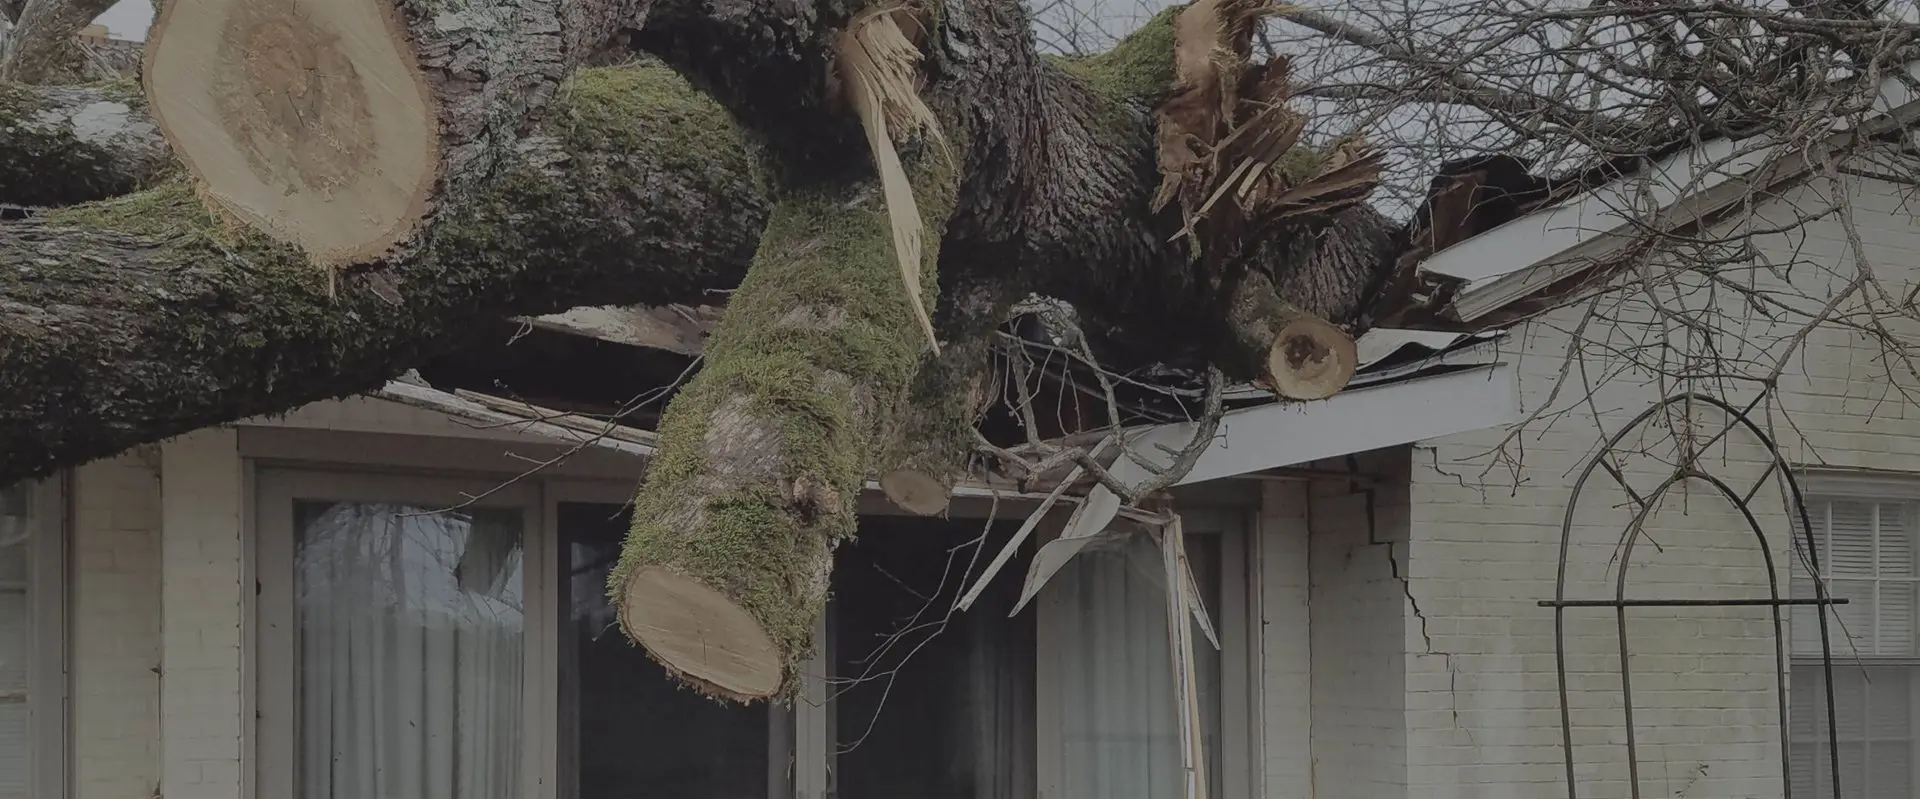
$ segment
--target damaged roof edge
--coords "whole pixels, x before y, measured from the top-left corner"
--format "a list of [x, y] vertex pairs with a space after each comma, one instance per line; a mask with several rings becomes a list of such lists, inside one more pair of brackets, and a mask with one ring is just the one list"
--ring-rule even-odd
[[[1227, 412], [1213, 441], [1179, 485], [1191, 484], [1502, 425], [1519, 418], [1517, 378], [1511, 364], [1496, 362], [1425, 376], [1412, 376], [1381, 385], [1356, 387], [1323, 400], [1298, 403], [1273, 403]], [[404, 379], [390, 382], [369, 397], [435, 412], [485, 428], [507, 431], [569, 445], [607, 449], [642, 460], [655, 452], [652, 432], [484, 395], [443, 391]], [[1142, 458], [1165, 464], [1193, 436], [1193, 423], [1133, 427], [1123, 435]], [[978, 480], [955, 486], [955, 497], [1040, 498], [1042, 494], [1020, 492]], [[1097, 485], [1086, 499], [1064, 498], [1071, 504], [1093, 505], [1099, 532], [1113, 516], [1113, 510], [1100, 511], [1113, 496]], [[1130, 459], [1121, 459], [1110, 469], [1115, 476], [1130, 483], [1147, 479], [1147, 471]], [[867, 490], [878, 490], [877, 483], [868, 480]]]
[[[657, 436], [654, 432], [609, 422], [604, 419], [551, 410], [516, 401], [467, 391], [449, 392], [427, 386], [412, 379], [397, 379], [366, 395], [371, 398], [438, 413], [481, 429], [498, 430], [576, 447], [605, 449], [642, 460], [650, 459], [656, 451]], [[957, 498], [995, 498], [1005, 500], [1040, 500], [1045, 493], [1022, 492], [973, 480], [956, 485], [952, 495]], [[877, 481], [868, 480], [864, 489], [873, 492], [881, 491]], [[1058, 501], [1068, 504], [1078, 503], [1077, 497], [1063, 496]]]
[[[1682, 151], [1651, 165], [1648, 169], [1562, 203], [1521, 217], [1431, 256], [1418, 267], [1422, 274], [1456, 281], [1463, 285], [1451, 304], [1460, 321], [1472, 321], [1603, 260], [1632, 239], [1628, 232], [1638, 228], [1649, 212], [1658, 216], [1663, 226], [1676, 226], [1710, 215], [1740, 200], [1750, 189], [1767, 187], [1804, 173], [1822, 155], [1753, 137], [1739, 140], [1716, 139]], [[1881, 82], [1875, 115], [1857, 130], [1847, 120], [1837, 120], [1826, 145], [1828, 151], [1841, 147], [1862, 133], [1867, 135], [1911, 125], [1920, 114], [1920, 94], [1908, 84], [1920, 77], [1920, 60]], [[1772, 165], [1767, 175], [1755, 173]]]
[[[1276, 403], [1229, 412], [1221, 420], [1216, 436], [1178, 485], [1198, 483], [1505, 425], [1521, 418], [1517, 372], [1512, 364], [1497, 362], [1485, 366], [1341, 392], [1326, 399], [1299, 403]], [[1133, 451], [1163, 467], [1195, 435], [1193, 422], [1149, 427], [1128, 438]], [[1105, 529], [1118, 512], [1118, 496], [1097, 485], [1074, 513], [1062, 538], [1093, 535]], [[1131, 485], [1149, 477], [1147, 469], [1129, 459], [1121, 459], [1109, 470], [1117, 478]]]

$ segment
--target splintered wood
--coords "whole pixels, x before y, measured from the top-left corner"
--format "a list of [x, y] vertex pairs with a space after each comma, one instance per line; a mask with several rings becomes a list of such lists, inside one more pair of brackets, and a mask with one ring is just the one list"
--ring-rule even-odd
[[898, 262], [906, 298], [935, 355], [941, 350], [921, 293], [921, 265], [924, 231], [909, 179], [891, 137], [896, 133], [905, 138], [922, 132], [939, 144], [945, 144], [937, 119], [919, 95], [919, 68], [922, 56], [916, 44], [899, 25], [904, 18], [915, 32], [921, 29], [906, 6], [886, 6], [865, 11], [850, 22], [838, 41], [838, 77], [843, 81], [874, 156], [893, 233], [895, 255]]
[[374, 257], [406, 237], [423, 215], [438, 166], [437, 130], [432, 104], [391, 3], [380, 0], [195, 0], [162, 3], [147, 45], [146, 91], [155, 119], [212, 204], [266, 234], [300, 247], [318, 263], [337, 264]]
[[1174, 19], [1175, 92], [1157, 109], [1156, 146], [1162, 182], [1151, 205], [1156, 211], [1178, 202], [1184, 221], [1183, 235], [1195, 236], [1201, 252], [1227, 251], [1287, 219], [1323, 218], [1363, 200], [1377, 183], [1382, 165], [1382, 151], [1355, 140], [1342, 141], [1324, 155], [1297, 149], [1307, 118], [1286, 105], [1291, 95], [1288, 60], [1283, 56], [1252, 64], [1252, 38], [1261, 19], [1287, 10], [1264, 0], [1196, 0]]
[[[1307, 118], [1286, 106], [1290, 97], [1289, 62], [1283, 56], [1252, 64], [1252, 38], [1261, 19], [1287, 9], [1263, 0], [1195, 0], [1174, 19], [1175, 91], [1157, 108], [1156, 149], [1162, 181], [1151, 204], [1155, 212], [1177, 204], [1183, 224], [1181, 232], [1202, 265], [1215, 279], [1243, 284], [1245, 244], [1293, 231], [1305, 236], [1338, 213], [1363, 201], [1377, 183], [1382, 164], [1382, 152], [1357, 140], [1341, 141], [1323, 155], [1300, 145]], [[1282, 397], [1303, 400], [1326, 398], [1345, 386], [1356, 367], [1351, 336], [1328, 321], [1303, 312], [1279, 297], [1239, 296], [1236, 322], [1254, 333], [1250, 338], [1269, 345], [1264, 383]]]
[[1207, 770], [1197, 682], [1197, 672], [1190, 616], [1199, 611], [1202, 622], [1211, 634], [1211, 625], [1207, 623], [1193, 584], [1184, 544], [1184, 532], [1180, 515], [1173, 513], [1169, 522], [1160, 531], [1168, 609], [1169, 647], [1180, 733], [1184, 796], [1188, 799], [1205, 799], [1208, 795]]

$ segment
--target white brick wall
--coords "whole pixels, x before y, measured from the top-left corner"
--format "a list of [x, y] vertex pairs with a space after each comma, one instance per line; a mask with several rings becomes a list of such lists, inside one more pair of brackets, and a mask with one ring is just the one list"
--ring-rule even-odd
[[79, 467], [75, 476], [70, 638], [73, 688], [72, 756], [76, 765], [72, 788], [77, 799], [146, 799], [158, 793], [160, 778], [158, 669], [160, 662], [159, 488], [155, 453], [148, 449]]
[[[1396, 573], [1405, 572], [1405, 483], [1371, 486], [1346, 482], [1315, 483], [1308, 501], [1310, 594], [1313, 795], [1317, 799], [1378, 799], [1406, 795], [1409, 759], [1407, 679], [1418, 630], [1408, 626], [1405, 594]], [[1369, 472], [1387, 459], [1369, 459], [1361, 470]]]
[[243, 518], [244, 478], [233, 429], [212, 427], [162, 444], [162, 648], [164, 672], [161, 688], [162, 786], [167, 795], [200, 799], [238, 799], [242, 796], [243, 766], [245, 661], [242, 630], [247, 596]]
[[[1685, 386], [1745, 401], [1754, 389], [1725, 380], [1684, 383], [1625, 366], [1617, 353], [1671, 336], [1644, 302], [1624, 301], [1604, 308], [1613, 322], [1581, 334], [1595, 345], [1570, 360], [1568, 352], [1585, 307], [1558, 311], [1517, 330], [1505, 349], [1523, 373], [1522, 400], [1535, 417], [1514, 431], [1483, 431], [1425, 443], [1412, 456], [1408, 572], [1436, 657], [1408, 657], [1406, 680], [1407, 796], [1531, 799], [1565, 795], [1551, 612], [1536, 603], [1553, 596], [1560, 527], [1574, 481], [1606, 433], [1620, 430], [1630, 416]], [[1646, 795], [1739, 798], [1781, 795], [1772, 623], [1764, 608], [1633, 609], [1628, 621], [1641, 786]], [[1920, 412], [1891, 389], [1878, 349], [1843, 331], [1820, 331], [1788, 365], [1779, 403], [1756, 420], [1779, 432], [1791, 460], [1920, 473]], [[1696, 482], [1652, 513], [1627, 575], [1629, 596], [1704, 597], [1765, 596], [1767, 583], [1760, 549], [1728, 504]], [[1619, 797], [1627, 793], [1618, 647], [1614, 617], [1609, 610], [1568, 610], [1567, 642], [1577, 770], [1582, 797]], [[1632, 520], [1633, 500], [1602, 472], [1576, 508], [1568, 579], [1572, 598], [1610, 598], [1615, 590], [1622, 532]], [[1799, 292], [1817, 293], [1844, 277], [1851, 265], [1839, 219], [1827, 219], [1758, 240], [1763, 262], [1785, 269]], [[1920, 229], [1886, 186], [1867, 185], [1855, 198], [1855, 214], [1879, 274], [1896, 295], [1906, 286]], [[1713, 321], [1721, 328], [1722, 368], [1754, 375], [1770, 370], [1799, 325], [1771, 326], [1737, 310]], [[1654, 490], [1678, 457], [1663, 430], [1629, 439], [1617, 466], [1642, 497]], [[1743, 433], [1714, 445], [1705, 462], [1742, 492], [1760, 476], [1766, 454]], [[1783, 593], [1793, 555], [1780, 492], [1769, 482], [1753, 503], [1770, 543]], [[1819, 202], [1813, 188], [1800, 188], [1761, 210], [1761, 222]], [[1739, 306], [1735, 297], [1697, 292], [1670, 292], [1663, 300], [1686, 308]], [[1682, 422], [1722, 425], [1725, 417], [1702, 411]]]

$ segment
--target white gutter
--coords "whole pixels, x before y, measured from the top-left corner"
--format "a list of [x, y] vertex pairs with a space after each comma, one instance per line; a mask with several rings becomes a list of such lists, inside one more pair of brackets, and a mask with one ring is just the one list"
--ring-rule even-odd
[[[1585, 269], [1614, 253], [1646, 225], [1667, 229], [1708, 216], [1740, 201], [1752, 187], [1769, 185], [1802, 173], [1819, 161], [1803, 148], [1794, 150], [1759, 136], [1741, 140], [1716, 139], [1658, 161], [1642, 173], [1614, 182], [1562, 204], [1515, 220], [1428, 257], [1419, 268], [1422, 274], [1448, 277], [1465, 284], [1451, 306], [1462, 321], [1471, 321]], [[1868, 134], [1911, 124], [1920, 114], [1920, 99], [1904, 81], [1920, 77], [1920, 62], [1910, 62], [1903, 75], [1883, 79], [1875, 107], [1882, 112], [1865, 123]], [[1844, 118], [1832, 123], [1834, 133], [1821, 146], [1820, 156], [1844, 146], [1861, 134]]]
[[[1504, 425], [1520, 418], [1517, 372], [1512, 364], [1496, 363], [1484, 367], [1381, 386], [1344, 391], [1324, 400], [1297, 403], [1277, 403], [1229, 412], [1222, 419], [1212, 443], [1200, 454], [1191, 471], [1175, 485], [1185, 485]], [[1159, 467], [1167, 466], [1194, 435], [1196, 425], [1191, 422], [1150, 427], [1127, 439], [1132, 452]], [[1090, 536], [1102, 532], [1118, 513], [1121, 499], [1103, 486], [1096, 485], [1068, 522], [1062, 538]], [[1151, 476], [1146, 468], [1123, 455], [1108, 471], [1124, 483], [1137, 484]]]

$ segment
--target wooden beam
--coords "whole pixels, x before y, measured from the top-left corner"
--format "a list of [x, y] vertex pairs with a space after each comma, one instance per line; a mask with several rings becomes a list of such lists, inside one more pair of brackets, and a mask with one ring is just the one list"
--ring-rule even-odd
[[663, 350], [689, 356], [698, 356], [703, 352], [705, 340], [724, 312], [721, 306], [692, 306], [676, 304], [658, 307], [586, 307], [522, 320], [538, 329], [571, 334], [619, 344]]

